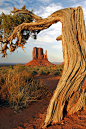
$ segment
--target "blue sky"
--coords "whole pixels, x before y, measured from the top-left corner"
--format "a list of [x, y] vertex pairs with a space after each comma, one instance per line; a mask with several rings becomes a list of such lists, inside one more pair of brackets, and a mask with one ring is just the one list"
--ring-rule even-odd
[[[8, 52], [8, 60], [6, 57], [4, 58], [3, 59], [0, 53], [0, 63], [26, 63], [32, 60], [32, 51], [33, 47], [42, 47], [44, 49], [44, 53], [46, 49], [47, 50], [48, 58], [49, 61], [52, 62], [63, 62], [62, 44], [62, 42], [60, 41], [56, 41], [56, 38], [60, 35], [61, 35], [62, 24], [59, 22], [55, 24], [54, 24], [49, 28], [40, 32], [37, 37], [37, 40], [35, 40], [31, 38], [28, 40], [25, 46], [25, 52], [20, 48], [18, 49], [13, 53]], [[24, 5], [26, 5], [26, 7], [28, 10], [32, 10], [33, 8], [33, 13], [44, 18], [45, 18], [51, 14], [52, 13], [60, 9], [71, 7], [75, 7], [82, 6], [83, 9], [85, 22], [86, 22], [86, 0], [0, 0], [0, 15], [3, 11], [5, 14], [9, 14], [12, 9], [13, 11], [13, 6], [17, 7], [15, 8], [20, 8]]]

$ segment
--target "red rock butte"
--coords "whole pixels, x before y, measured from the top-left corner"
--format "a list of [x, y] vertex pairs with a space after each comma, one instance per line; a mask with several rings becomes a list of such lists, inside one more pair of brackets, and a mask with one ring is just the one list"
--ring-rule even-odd
[[32, 53], [32, 57], [33, 59], [29, 62], [24, 65], [26, 66], [30, 65], [35, 66], [47, 66], [54, 65], [56, 64], [52, 64], [52, 63], [48, 61], [47, 54], [47, 50], [45, 50], [45, 55], [43, 52], [43, 48], [40, 48], [34, 47]]

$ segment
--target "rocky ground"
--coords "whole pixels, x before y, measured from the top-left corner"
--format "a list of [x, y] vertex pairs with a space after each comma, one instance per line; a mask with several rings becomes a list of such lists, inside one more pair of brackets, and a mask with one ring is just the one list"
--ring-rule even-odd
[[[55, 89], [60, 78], [61, 77], [56, 77], [52, 75], [52, 76], [50, 75], [46, 75], [48, 76], [37, 76], [36, 79], [38, 80], [42, 80], [45, 84], [50, 90], [49, 94], [46, 97], [45, 95], [42, 99], [35, 101], [37, 102], [32, 102], [28, 107], [28, 108], [24, 109], [20, 109], [18, 110], [20, 111], [16, 112], [12, 109], [4, 107], [0, 107], [0, 129], [41, 129], [41, 126], [45, 118], [48, 105], [53, 93], [53, 92]], [[71, 129], [86, 129], [86, 111], [84, 110], [82, 110], [70, 116], [67, 114], [61, 122], [62, 123], [57, 123], [56, 125], [52, 125], [48, 126], [48, 129], [68, 129], [66, 128]], [[83, 88], [86, 88], [86, 78], [85, 81], [83, 85]]]

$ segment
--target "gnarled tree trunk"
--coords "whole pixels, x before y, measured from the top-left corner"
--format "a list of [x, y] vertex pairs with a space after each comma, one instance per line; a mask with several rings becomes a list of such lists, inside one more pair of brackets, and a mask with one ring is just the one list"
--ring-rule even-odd
[[[43, 127], [45, 127], [52, 122], [56, 123], [61, 121], [63, 117], [64, 112], [63, 112], [65, 107], [66, 109], [66, 111], [70, 114], [71, 114], [81, 109], [81, 108], [86, 106], [85, 104], [86, 102], [86, 95], [85, 91], [82, 91], [81, 88], [85, 78], [86, 74], [86, 62], [85, 57], [86, 59], [86, 55], [85, 44], [86, 46], [85, 37], [85, 26], [83, 18], [83, 12], [81, 7], [76, 8], [78, 9], [71, 9], [71, 8], [63, 10], [62, 12], [63, 16], [62, 31], [62, 40], [63, 50], [64, 64], [64, 68], [62, 76], [59, 82], [51, 100], [48, 108], [46, 118], [44, 122]], [[58, 38], [57, 39], [58, 41]]]
[[[27, 30], [32, 31], [34, 30], [41, 31], [41, 30], [49, 28], [50, 26], [51, 25], [59, 21], [61, 21], [62, 25], [62, 36], [60, 36], [56, 39], [58, 40], [62, 39], [63, 52], [64, 64], [64, 68], [62, 76], [59, 82], [51, 100], [50, 99], [49, 108], [48, 106], [46, 117], [43, 124], [43, 128], [45, 127], [52, 122], [56, 123], [61, 121], [63, 117], [64, 113], [64, 109], [70, 114], [71, 114], [81, 109], [81, 108], [86, 106], [86, 94], [85, 90], [82, 91], [81, 89], [86, 76], [86, 59], [85, 61], [86, 55], [86, 50], [85, 31], [85, 25], [83, 17], [83, 11], [81, 7], [77, 7], [79, 8], [70, 8], [59, 10], [52, 14], [48, 17], [44, 19], [41, 19], [43, 18], [37, 16], [30, 12], [27, 13], [34, 17], [35, 20], [36, 18], [36, 22], [30, 23], [24, 23], [15, 28], [12, 34], [9, 38], [7, 42], [8, 43], [10, 43], [10, 51], [12, 51], [12, 42], [13, 38], [17, 37], [17, 41], [14, 47], [15, 50], [16, 46], [21, 46], [22, 38], [22, 30]], [[18, 14], [18, 11], [21, 12], [21, 10], [17, 10], [17, 12]], [[16, 9], [14, 12], [16, 13]]]

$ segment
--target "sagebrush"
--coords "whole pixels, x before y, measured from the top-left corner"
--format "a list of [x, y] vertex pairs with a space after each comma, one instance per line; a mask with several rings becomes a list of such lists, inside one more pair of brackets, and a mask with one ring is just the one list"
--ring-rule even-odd
[[7, 66], [1, 67], [0, 68], [0, 99], [1, 103], [6, 104], [11, 107], [17, 110], [20, 108], [27, 107], [30, 102], [35, 101], [41, 97], [42, 96], [48, 93], [48, 89], [47, 88], [43, 83], [44, 82], [39, 82], [35, 80], [34, 81], [34, 76], [38, 74], [39, 75], [43, 75], [52, 74], [58, 76], [60, 76], [63, 69], [63, 66], [46, 66], [48, 67], [41, 66], [43, 67], [35, 66], [26, 66], [19, 64], [18, 65], [6, 67]]

